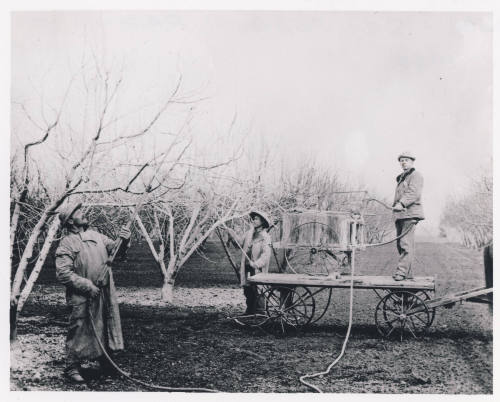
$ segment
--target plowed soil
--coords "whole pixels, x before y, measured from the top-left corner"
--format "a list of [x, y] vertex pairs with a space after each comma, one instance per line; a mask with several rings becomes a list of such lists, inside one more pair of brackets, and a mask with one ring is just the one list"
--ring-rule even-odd
[[[303, 374], [323, 371], [340, 353], [349, 321], [349, 290], [334, 290], [328, 313], [318, 322], [301, 330], [283, 334], [279, 331], [242, 327], [230, 319], [244, 311], [244, 299], [232, 269], [217, 244], [208, 244], [205, 256], [194, 256], [179, 275], [174, 304], [164, 304], [160, 298], [161, 277], [143, 246], [137, 245], [130, 251], [128, 260], [113, 268], [118, 289], [126, 349], [116, 356], [116, 363], [134, 377], [148, 383], [173, 387], [202, 387], [228, 392], [310, 392], [298, 379]], [[374, 314], [378, 298], [372, 290], [354, 290], [352, 329], [345, 354], [329, 374], [311, 381], [325, 392], [342, 393], [402, 393], [491, 394], [493, 389], [492, 371], [493, 365], [492, 317], [487, 305], [468, 303], [458, 304], [450, 309], [438, 308], [434, 322], [426, 336], [421, 339], [383, 339], [376, 330]], [[11, 350], [11, 390], [154, 391], [123, 378], [101, 379], [94, 376], [95, 363], [89, 362], [84, 366], [87, 383], [81, 387], [70, 384], [63, 378], [65, 336], [67, 328], [67, 310], [64, 298], [64, 288], [56, 283], [53, 268], [49, 262], [19, 319], [18, 342]], [[481, 253], [452, 244], [419, 243], [414, 276], [436, 276], [436, 296], [485, 285]], [[391, 275], [397, 256], [394, 244], [358, 253], [355, 266], [356, 274], [375, 275]], [[318, 304], [327, 299], [324, 293], [318, 299]]]

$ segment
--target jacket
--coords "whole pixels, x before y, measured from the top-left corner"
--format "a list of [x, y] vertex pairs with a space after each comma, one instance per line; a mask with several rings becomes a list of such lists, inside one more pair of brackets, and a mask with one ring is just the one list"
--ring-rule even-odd
[[243, 243], [243, 250], [240, 268], [240, 282], [241, 286], [247, 286], [246, 274], [248, 262], [246, 256], [250, 257], [257, 267], [256, 271], [266, 273], [268, 273], [271, 254], [271, 239], [269, 233], [265, 230], [260, 231], [258, 235], [255, 239], [253, 238], [254, 230], [252, 227], [246, 234]]
[[407, 219], [414, 219], [421, 220], [425, 219], [423, 209], [421, 197], [422, 197], [423, 183], [423, 176], [413, 168], [398, 175], [396, 179], [397, 183], [393, 205], [394, 207], [398, 202], [407, 209], [399, 212], [393, 212], [394, 220]]
[[[67, 339], [67, 345], [69, 353], [79, 358], [94, 358], [102, 353], [97, 343], [89, 320], [88, 299], [91, 283], [97, 285], [102, 273], [109, 255], [112, 251], [116, 242], [93, 230], [77, 233], [71, 233], [62, 239], [55, 253], [56, 273], [57, 280], [66, 286], [66, 295], [67, 303], [71, 307], [70, 324], [70, 332]], [[105, 308], [106, 322], [104, 322], [102, 313], [94, 317], [96, 327], [108, 335], [102, 337], [107, 340], [110, 350], [118, 350], [123, 349], [123, 337], [116, 291], [111, 270], [99, 284], [101, 288], [100, 301], [92, 299], [93, 305], [99, 304], [99, 308]], [[71, 331], [75, 326], [80, 329]]]

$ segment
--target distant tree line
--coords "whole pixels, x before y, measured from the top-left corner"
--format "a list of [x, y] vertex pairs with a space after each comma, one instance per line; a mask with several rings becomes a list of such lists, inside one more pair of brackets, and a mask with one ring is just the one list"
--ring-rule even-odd
[[464, 195], [456, 196], [449, 199], [445, 205], [440, 224], [440, 232], [442, 237], [451, 237], [452, 232], [458, 233], [460, 240], [465, 247], [480, 248], [492, 243], [493, 229], [493, 175], [484, 173], [478, 178], [471, 180], [466, 192]]

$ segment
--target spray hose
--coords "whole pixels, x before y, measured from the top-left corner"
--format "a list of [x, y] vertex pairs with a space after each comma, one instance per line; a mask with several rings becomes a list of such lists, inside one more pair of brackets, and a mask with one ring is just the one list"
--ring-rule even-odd
[[[133, 378], [119, 367], [112, 359], [107, 352], [101, 341], [96, 329], [93, 315], [90, 308], [91, 300], [88, 300], [90, 320], [94, 335], [104, 355], [115, 370], [130, 381], [151, 389], [173, 392], [203, 392], [216, 393], [221, 391], [212, 389], [202, 388], [176, 387], [161, 386], [152, 384]], [[347, 332], [340, 353], [336, 359], [329, 365], [325, 371], [304, 375], [299, 378], [301, 383], [319, 393], [324, 393], [320, 388], [306, 381], [306, 379], [315, 378], [329, 374], [331, 370], [340, 360], [343, 356], [345, 352], [350, 335], [352, 326], [353, 310], [354, 284], [355, 260], [355, 253], [356, 247], [352, 248], [352, 257], [350, 287], [350, 293], [349, 322]], [[372, 247], [384, 245], [395, 241], [403, 237], [416, 225], [417, 220], [402, 234], [391, 240], [380, 243], [365, 245], [365, 247]], [[236, 242], [239, 247], [244, 254], [246, 258], [250, 259], [241, 246]]]
[[[88, 303], [91, 326], [95, 337], [104, 355], [117, 372], [132, 382], [139, 384], [152, 389], [174, 392], [220, 392], [216, 390], [201, 388], [193, 388], [171, 387], [162, 386], [150, 384], [137, 379], [132, 378], [129, 374], [122, 370], [111, 358], [107, 352], [100, 339], [95, 326], [94, 319], [91, 309], [91, 299], [88, 299]], [[149, 191], [156, 176], [166, 159], [168, 152], [164, 154], [164, 155], [150, 181], [144, 194], [135, 208], [129, 220], [125, 226], [129, 229], [139, 212], [146, 202], [149, 195]], [[104, 278], [110, 270], [110, 266], [122, 245], [123, 239], [119, 238], [112, 252], [105, 263], [99, 279]]]
[[[352, 260], [351, 269], [350, 288], [349, 323], [345, 338], [340, 353], [336, 359], [329, 365], [325, 371], [303, 375], [298, 379], [301, 383], [319, 393], [323, 393], [323, 391], [318, 387], [305, 380], [323, 376], [329, 374], [331, 370], [340, 360], [343, 356], [345, 352], [350, 335], [353, 318], [353, 307], [354, 285], [355, 257], [356, 247], [353, 247], [352, 252]], [[408, 234], [411, 229], [419, 222], [415, 221], [404, 232], [395, 238], [388, 241], [374, 244], [365, 245], [364, 247], [372, 247], [381, 246], [398, 240]]]
[[172, 387], [163, 386], [151, 384], [131, 377], [131, 376], [120, 368], [112, 359], [107, 352], [101, 341], [96, 329], [94, 322], [94, 318], [90, 306], [91, 302], [89, 299], [88, 303], [90, 318], [91, 325], [96, 339], [104, 355], [112, 366], [118, 372], [124, 377], [133, 382], [144, 386], [153, 389], [165, 391], [176, 392], [205, 392], [216, 393], [221, 391], [211, 389], [201, 388]]
[[329, 374], [331, 370], [340, 360], [343, 356], [345, 351], [350, 334], [352, 325], [353, 309], [354, 282], [355, 262], [355, 247], [352, 252], [353, 257], [352, 262], [351, 268], [350, 289], [350, 297], [349, 318], [349, 322], [347, 331], [342, 347], [341, 351], [338, 357], [329, 365], [325, 371], [309, 374], [304, 375], [299, 378], [300, 382], [303, 384], [319, 393], [323, 393], [323, 391], [318, 387], [306, 381], [305, 379], [314, 378]]
[[404, 232], [392, 239], [384, 242], [368, 244], [363, 245], [364, 248], [369, 247], [376, 247], [388, 244], [398, 240], [407, 235], [413, 228], [418, 222], [419, 221], [414, 221]]

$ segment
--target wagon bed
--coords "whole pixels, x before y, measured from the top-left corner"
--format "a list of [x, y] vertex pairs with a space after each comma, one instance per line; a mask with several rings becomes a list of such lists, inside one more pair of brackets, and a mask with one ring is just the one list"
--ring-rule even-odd
[[[287, 325], [294, 326], [302, 326], [320, 319], [325, 313], [329, 305], [332, 289], [337, 288], [350, 288], [352, 283], [354, 289], [371, 289], [377, 294], [379, 301], [375, 310], [375, 323], [379, 332], [385, 337], [398, 333], [401, 339], [406, 328], [413, 337], [417, 338], [424, 334], [434, 320], [436, 307], [445, 306], [451, 306], [460, 301], [492, 302], [486, 299], [488, 294], [492, 293], [492, 289], [483, 287], [455, 293], [432, 299], [427, 292], [435, 293], [435, 277], [417, 277], [396, 282], [391, 276], [375, 276], [361, 275], [355, 276], [343, 275], [339, 278], [335, 276], [324, 276], [306, 274], [262, 273], [247, 278], [248, 282], [262, 288], [262, 294], [266, 301], [266, 313], [258, 317], [257, 324], [265, 323], [271, 320], [278, 320], [283, 328]], [[319, 308], [315, 300], [315, 295], [326, 290], [330, 293], [325, 306]]]
[[[304, 274], [285, 274], [273, 273], [267, 274], [261, 273], [248, 278], [248, 282], [258, 285], [296, 285], [312, 287], [341, 288], [349, 288], [351, 285], [351, 275], [346, 275], [339, 279], [334, 277], [322, 276], [316, 276]], [[434, 277], [418, 277], [401, 281], [396, 281], [390, 276], [366, 276], [354, 276], [353, 287], [360, 289], [385, 289], [422, 290], [435, 291], [435, 281]]]

